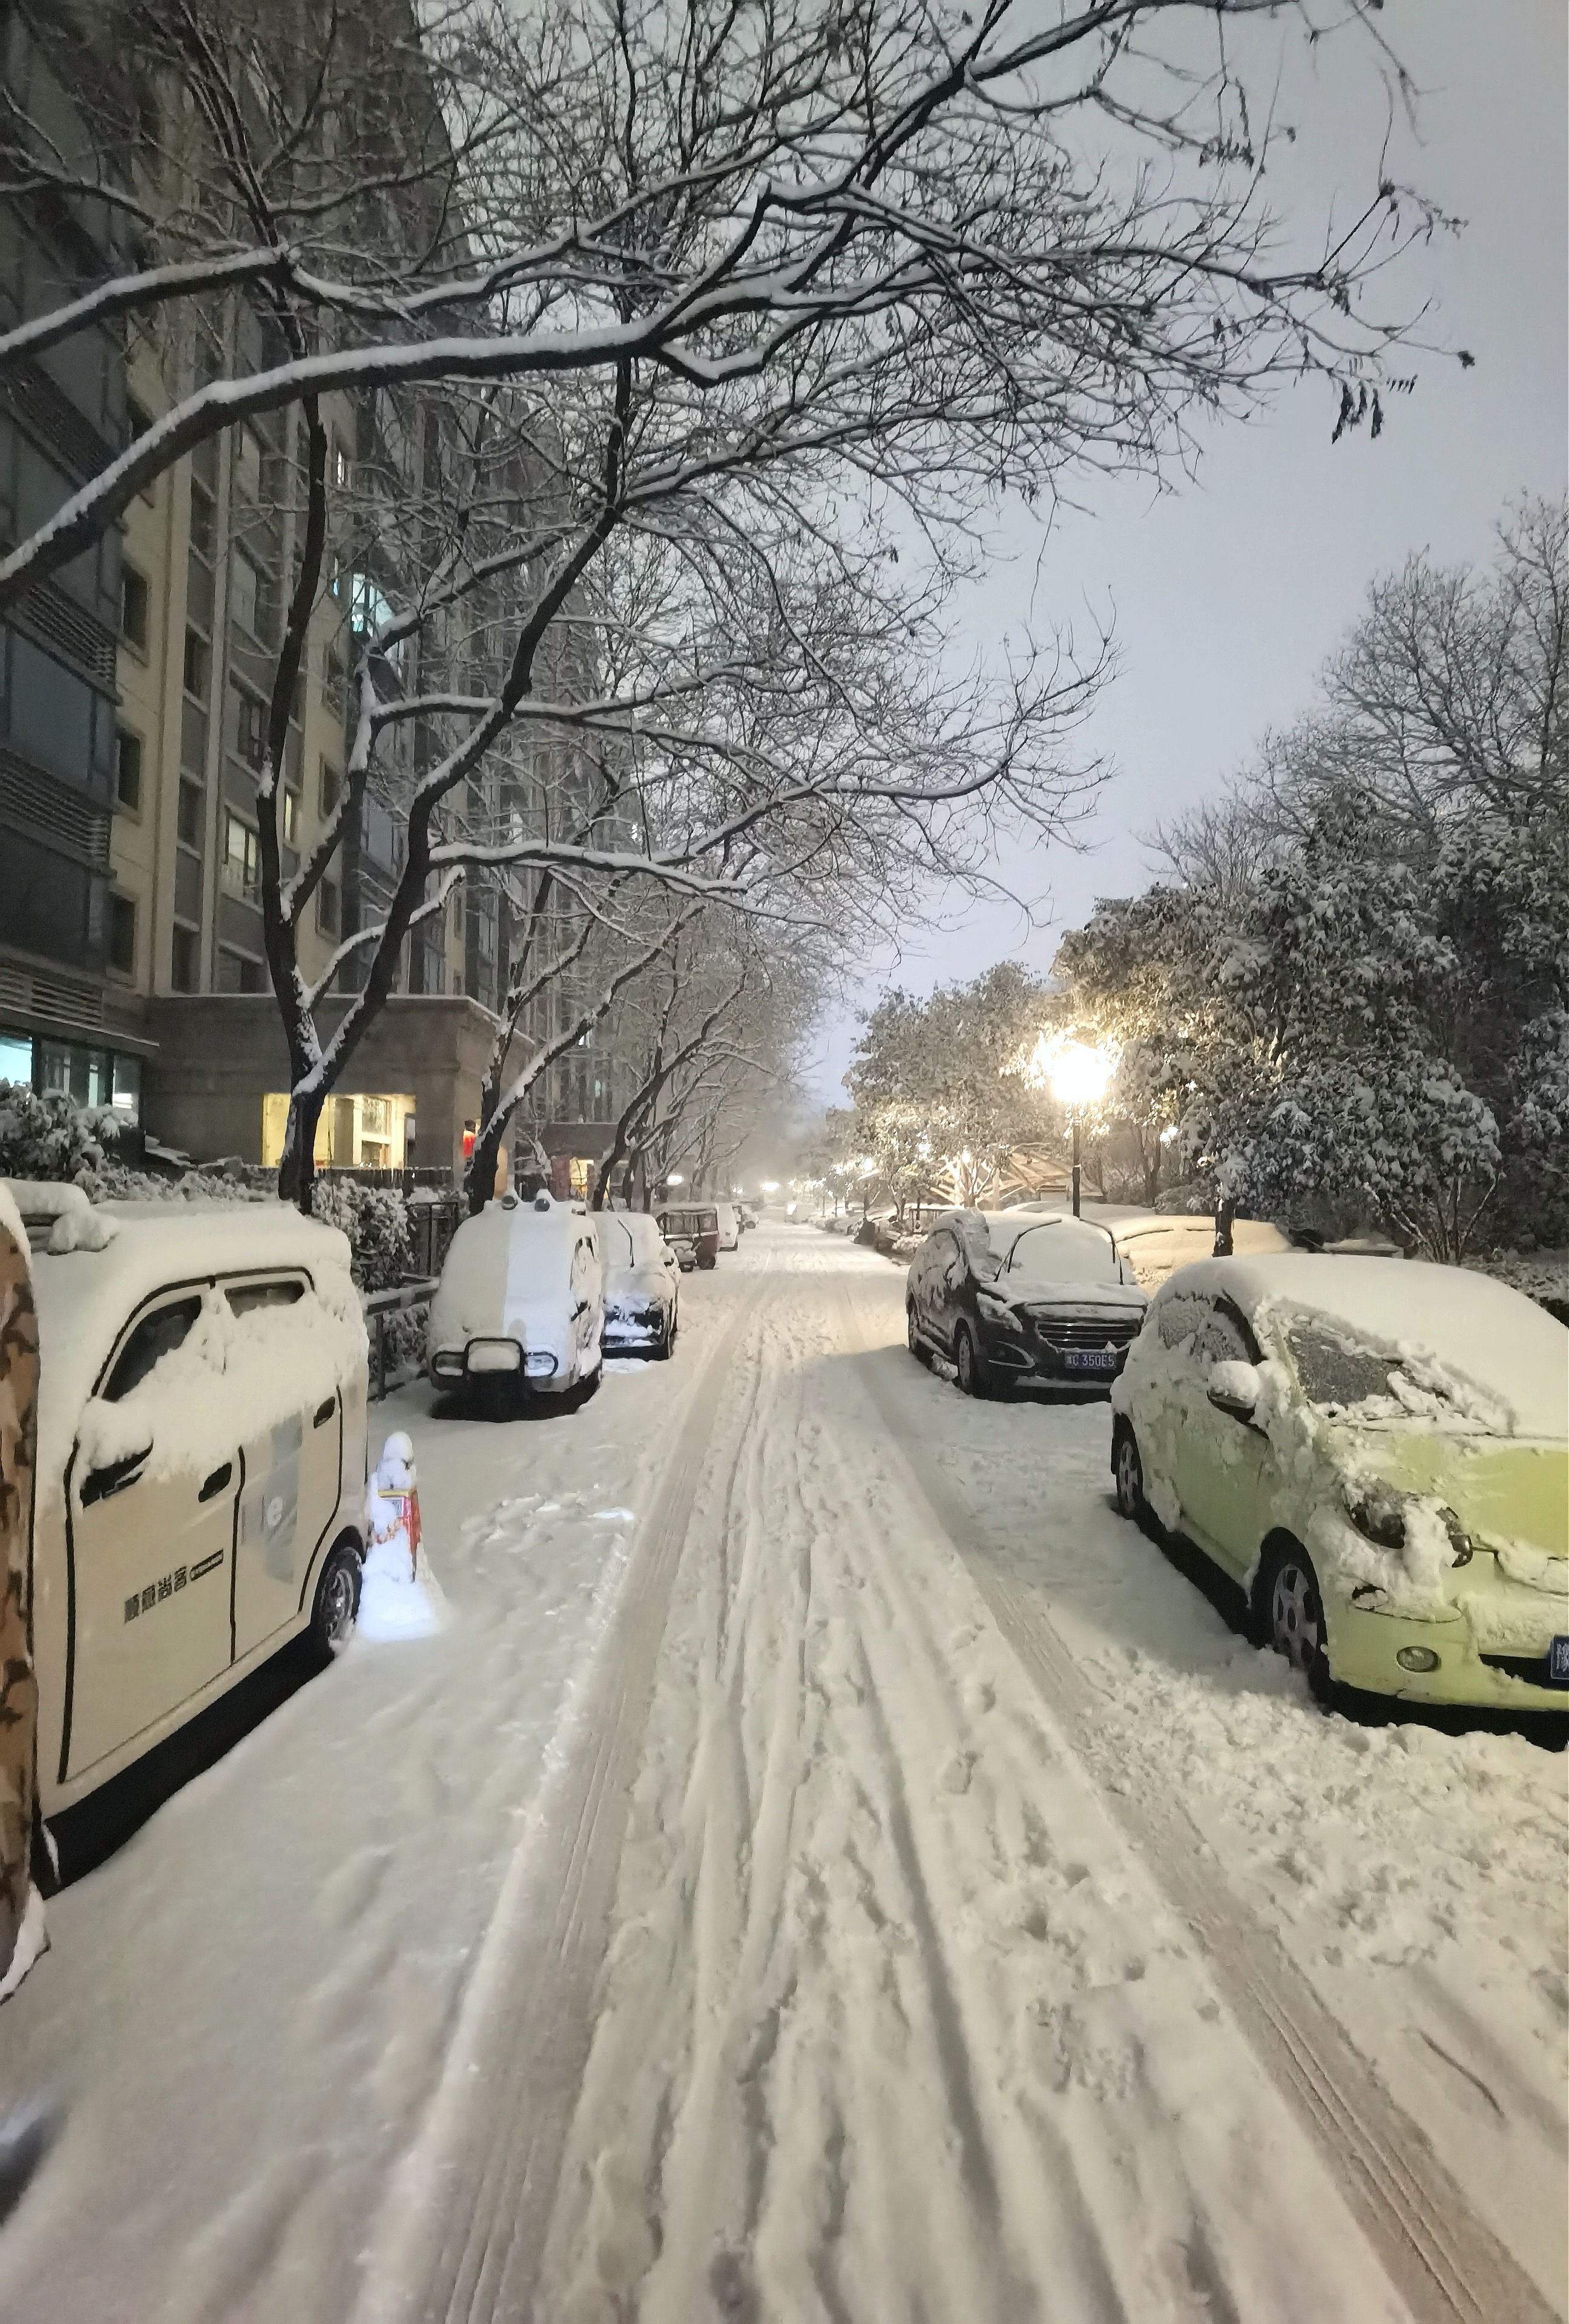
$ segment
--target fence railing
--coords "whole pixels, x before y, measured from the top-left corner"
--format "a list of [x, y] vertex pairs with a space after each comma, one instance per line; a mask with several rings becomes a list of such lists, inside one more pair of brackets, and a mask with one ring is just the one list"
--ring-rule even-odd
[[417, 1166], [407, 1167], [346, 1166], [324, 1166], [316, 1171], [316, 1178], [395, 1190], [410, 1195], [417, 1186], [446, 1190], [453, 1187], [454, 1178], [450, 1166]]
[[[389, 1320], [407, 1315], [412, 1319], [428, 1309], [438, 1284], [434, 1277], [411, 1280], [392, 1289], [361, 1296], [370, 1340], [369, 1395], [372, 1401], [384, 1399], [390, 1386], [397, 1387], [420, 1369], [420, 1357], [417, 1353], [411, 1363], [408, 1342], [411, 1338], [417, 1348], [422, 1343], [423, 1333], [389, 1332]], [[406, 1344], [401, 1351], [394, 1343], [389, 1361], [389, 1340], [401, 1337]]]
[[438, 1277], [451, 1242], [466, 1213], [466, 1204], [458, 1193], [444, 1194], [435, 1199], [409, 1203], [408, 1211], [411, 1276]]

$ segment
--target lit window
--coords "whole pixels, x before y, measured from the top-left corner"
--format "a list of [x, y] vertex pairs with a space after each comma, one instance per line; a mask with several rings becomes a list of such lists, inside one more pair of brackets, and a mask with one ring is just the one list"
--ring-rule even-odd
[[282, 796], [281, 822], [281, 835], [284, 844], [297, 847], [299, 841], [300, 797], [298, 791], [285, 788]]

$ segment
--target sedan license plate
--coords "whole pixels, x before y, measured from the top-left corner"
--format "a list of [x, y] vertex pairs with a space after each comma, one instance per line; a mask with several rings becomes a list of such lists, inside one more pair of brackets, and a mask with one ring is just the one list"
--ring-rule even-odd
[[1066, 1352], [1068, 1370], [1103, 1374], [1113, 1372], [1117, 1365], [1117, 1352], [1112, 1350], [1094, 1351], [1070, 1350]]
[[1556, 1636], [1551, 1641], [1548, 1661], [1548, 1683], [1569, 1687], [1569, 1636]]

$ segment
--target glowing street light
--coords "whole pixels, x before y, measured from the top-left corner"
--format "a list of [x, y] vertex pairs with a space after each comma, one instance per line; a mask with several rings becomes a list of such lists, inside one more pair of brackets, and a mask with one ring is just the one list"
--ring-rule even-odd
[[779, 1190], [779, 1182], [773, 1181], [762, 1181], [761, 1185], [761, 1191], [766, 1194], [771, 1194]]
[[668, 1186], [679, 1186], [685, 1183], [683, 1175], [678, 1173], [671, 1173], [667, 1176], [665, 1182]]
[[1071, 1037], [1059, 1036], [1050, 1040], [1042, 1035], [1031, 1058], [1031, 1077], [1047, 1082], [1057, 1098], [1069, 1111], [1072, 1132], [1072, 1212], [1075, 1218], [1081, 1215], [1080, 1123], [1083, 1113], [1101, 1100], [1115, 1070], [1118, 1054], [1115, 1048], [1090, 1045]]

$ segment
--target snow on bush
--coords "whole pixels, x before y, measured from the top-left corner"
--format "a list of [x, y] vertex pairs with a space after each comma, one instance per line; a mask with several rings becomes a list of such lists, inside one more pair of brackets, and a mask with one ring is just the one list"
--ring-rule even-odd
[[397, 1287], [411, 1274], [412, 1259], [408, 1203], [399, 1190], [365, 1185], [350, 1180], [318, 1180], [314, 1190], [314, 1216], [344, 1232], [351, 1246], [354, 1278], [363, 1292], [373, 1293]]
[[0, 1082], [0, 1176], [23, 1180], [78, 1184], [86, 1182], [105, 1163], [104, 1136], [112, 1135], [116, 1117], [77, 1109], [66, 1096], [50, 1092], [40, 1096], [25, 1084]]

